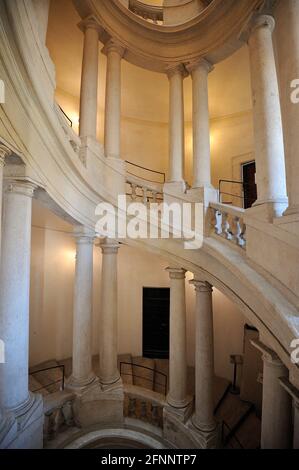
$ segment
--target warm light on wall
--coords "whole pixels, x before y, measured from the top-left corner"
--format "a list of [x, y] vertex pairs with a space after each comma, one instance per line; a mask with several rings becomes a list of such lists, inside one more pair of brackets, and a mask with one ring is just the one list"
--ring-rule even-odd
[[74, 264], [76, 260], [76, 251], [71, 249], [65, 249], [63, 252], [63, 257], [66, 263], [70, 264]]

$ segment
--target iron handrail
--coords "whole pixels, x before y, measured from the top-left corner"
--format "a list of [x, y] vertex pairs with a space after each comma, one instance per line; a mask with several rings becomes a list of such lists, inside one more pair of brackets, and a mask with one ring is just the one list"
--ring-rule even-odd
[[69, 117], [61, 107], [60, 105], [59, 108], [62, 113], [68, 122], [70, 127], [72, 128], [73, 127], [73, 123], [71, 119]]
[[[124, 162], [127, 164], [143, 170], [146, 171], [156, 174], [161, 175], [163, 178], [163, 183], [165, 183], [166, 179], [166, 174], [163, 172], [162, 172], [145, 167], [138, 164], [133, 163], [127, 160]], [[139, 176], [128, 171], [127, 173], [138, 178], [143, 179], [143, 180], [152, 182], [157, 183], [157, 181], [155, 181], [145, 178]]]
[[65, 386], [65, 366], [63, 365], [60, 365], [56, 366], [40, 369], [36, 371], [30, 372], [29, 375], [32, 376], [38, 373], [45, 372], [50, 370], [61, 369], [62, 371], [62, 378], [58, 380], [54, 380], [50, 383], [46, 385], [44, 385], [40, 388], [36, 390], [32, 391], [34, 393], [43, 389], [44, 388], [51, 387], [49, 386], [54, 385], [57, 383], [62, 382], [62, 390], [64, 390]]
[[[164, 387], [164, 395], [166, 396], [167, 392], [168, 380], [168, 376], [165, 374], [155, 369], [137, 364], [125, 362], [120, 362], [120, 375], [124, 375], [143, 379], [144, 380], [150, 382], [154, 382], [153, 383], [154, 388], [157, 385]], [[152, 380], [142, 376], [139, 376], [133, 373], [133, 367], [139, 367], [139, 368], [151, 371], [154, 375], [154, 377], [153, 381]], [[123, 373], [122, 370], [122, 366], [124, 365], [131, 366], [132, 368], [132, 373]], [[165, 379], [165, 383], [163, 384], [159, 382], [156, 382], [155, 377], [156, 373]]]
[[[249, 183], [245, 183], [244, 181], [232, 180], [220, 179], [219, 181], [219, 185], [218, 202], [221, 203], [221, 196], [224, 195], [231, 196], [235, 198], [241, 199], [243, 203], [243, 208], [245, 200], [244, 202], [245, 197], [244, 193], [246, 189], [246, 187], [250, 187], [253, 186]], [[223, 183], [236, 184], [242, 186], [243, 193], [242, 196], [240, 196], [236, 194], [229, 193], [227, 192], [221, 191], [221, 186]], [[252, 197], [252, 202], [254, 202], [254, 200]]]

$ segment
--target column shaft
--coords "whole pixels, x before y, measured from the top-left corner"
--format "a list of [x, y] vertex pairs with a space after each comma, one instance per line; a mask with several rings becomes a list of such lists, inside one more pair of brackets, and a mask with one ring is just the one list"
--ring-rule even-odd
[[121, 151], [120, 145], [121, 137], [121, 60], [125, 49], [111, 41], [104, 47], [104, 52], [107, 56], [106, 94], [105, 111], [105, 153], [107, 157], [114, 157], [119, 158]]
[[298, 0], [285, 0], [277, 3], [275, 15], [277, 26], [275, 31], [278, 62], [279, 66], [280, 88], [281, 98], [286, 161], [287, 177], [287, 185], [289, 201], [289, 207], [286, 214], [293, 214], [299, 212], [299, 190], [298, 186], [299, 174], [299, 161], [298, 157], [299, 139], [298, 125], [299, 119], [299, 105], [298, 101], [299, 77], [299, 4]]
[[10, 181], [5, 189], [3, 212], [2, 251], [0, 274], [0, 326], [1, 336], [5, 344], [5, 363], [0, 368], [0, 400], [3, 407], [13, 410], [19, 409], [29, 400], [28, 379], [29, 321], [29, 296], [30, 274], [31, 229], [32, 198], [35, 187], [30, 183], [18, 181]]
[[213, 386], [214, 382], [214, 357], [213, 324], [212, 290], [212, 286], [205, 282], [195, 280], [190, 282], [195, 286], [196, 294], [196, 334], [195, 377], [196, 385], [195, 414], [193, 418], [193, 423], [199, 430], [208, 432], [213, 430], [217, 427], [214, 418], [214, 402], [213, 398], [214, 394]]
[[280, 379], [288, 377], [288, 370], [280, 360], [276, 353], [259, 341], [252, 341], [253, 345], [262, 352], [263, 364], [263, 390], [262, 413], [262, 426], [261, 445], [262, 449], [286, 449], [291, 447], [292, 433], [291, 434], [292, 420], [292, 403], [291, 398], [287, 391], [281, 386]]
[[83, 23], [84, 33], [84, 44], [82, 70], [81, 83], [80, 106], [80, 138], [91, 137], [96, 139], [97, 131], [97, 110], [98, 88], [98, 62], [99, 42], [97, 24], [91, 20], [86, 23]]
[[120, 377], [117, 365], [117, 319], [118, 313], [117, 290], [117, 257], [119, 244], [110, 240], [106, 240], [101, 246], [102, 252], [102, 272], [101, 295], [101, 303], [99, 341], [100, 341], [99, 349], [100, 363], [100, 380], [102, 384], [109, 385], [117, 382]]
[[208, 88], [208, 75], [212, 68], [210, 63], [203, 59], [195, 64], [190, 64], [187, 69], [191, 72], [192, 80], [193, 106], [193, 188], [207, 187], [211, 187], [211, 173], [210, 150], [210, 136], [209, 113]]
[[93, 288], [93, 245], [94, 235], [82, 232], [75, 235], [77, 247], [76, 254], [76, 270], [75, 275], [74, 298], [73, 327], [73, 367], [72, 376], [69, 382], [69, 386], [78, 387], [83, 387], [89, 384], [96, 378], [92, 370], [92, 304], [93, 300], [92, 296]]
[[184, 103], [183, 80], [186, 73], [183, 66], [178, 66], [168, 71], [169, 85], [169, 89], [170, 93], [169, 98], [169, 182], [182, 182], [184, 179], [184, 155], [185, 151], [184, 130]]
[[288, 372], [285, 366], [278, 360], [273, 360], [264, 356], [263, 381], [263, 394], [262, 417], [262, 432], [261, 445], [262, 449], [283, 449], [290, 448], [291, 444], [291, 399], [287, 392], [282, 388], [279, 382], [279, 378], [286, 376]]
[[169, 372], [169, 391], [167, 400], [170, 405], [176, 408], [183, 408], [188, 405], [187, 394], [187, 365], [186, 342], [186, 312], [185, 289], [185, 278], [186, 270], [175, 268], [167, 268], [170, 276], [170, 349]]
[[269, 16], [259, 16], [253, 25], [249, 41], [249, 47], [253, 103], [254, 130], [257, 179], [258, 200], [255, 204], [269, 203], [273, 204], [274, 215], [280, 215], [287, 205], [285, 166], [281, 114], [277, 76], [274, 55], [272, 39], [272, 34], [275, 24], [274, 19]]

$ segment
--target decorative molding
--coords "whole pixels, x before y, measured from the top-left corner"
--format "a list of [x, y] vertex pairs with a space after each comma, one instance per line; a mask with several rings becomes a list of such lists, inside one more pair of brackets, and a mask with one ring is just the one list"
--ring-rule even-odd
[[5, 189], [7, 193], [10, 193], [17, 194], [33, 198], [35, 190], [39, 187], [37, 184], [31, 181], [22, 180], [7, 178], [5, 178]]
[[212, 294], [213, 290], [213, 286], [209, 283], [207, 281], [203, 281], [195, 278], [193, 280], [189, 281], [190, 284], [194, 286], [196, 292], [204, 292]]
[[169, 274], [170, 279], [180, 280], [184, 280], [186, 277], [186, 273], [187, 271], [185, 269], [181, 268], [168, 267], [166, 270]]
[[187, 77], [189, 74], [184, 65], [185, 64], [179, 63], [177, 64], [173, 64], [168, 66], [166, 70], [167, 75], [170, 80], [173, 76], [180, 74], [183, 78], [183, 79]]
[[282, 362], [277, 354], [270, 348], [260, 341], [258, 340], [250, 340], [251, 344], [262, 353], [262, 357], [263, 361], [275, 366], [280, 366], [278, 367], [284, 366], [283, 362]]
[[260, 15], [254, 17], [249, 27], [249, 35], [252, 35], [257, 29], [262, 28], [268, 28], [272, 34], [275, 28], [275, 19], [270, 15]]
[[12, 153], [12, 151], [7, 147], [3, 144], [0, 144], [0, 167], [3, 167], [5, 163], [5, 158], [11, 155]]
[[106, 43], [103, 49], [102, 48], [102, 53], [105, 55], [107, 55], [112, 52], [115, 52], [119, 54], [120, 58], [123, 58], [124, 55], [126, 50], [124, 46], [119, 42], [116, 40], [112, 38], [110, 38]]
[[102, 29], [95, 16], [91, 15], [87, 17], [80, 22], [78, 24], [79, 29], [84, 33], [85, 33], [87, 29], [95, 29], [99, 34], [102, 30]]
[[208, 74], [214, 70], [214, 65], [206, 59], [204, 58], [199, 58], [199, 59], [192, 61], [184, 65], [189, 73], [192, 74], [192, 72], [197, 70], [200, 68], [205, 70], [207, 74]]
[[114, 240], [105, 238], [105, 240], [101, 241], [99, 245], [97, 245], [101, 248], [102, 252], [103, 255], [110, 254], [117, 254], [120, 247], [120, 244]]

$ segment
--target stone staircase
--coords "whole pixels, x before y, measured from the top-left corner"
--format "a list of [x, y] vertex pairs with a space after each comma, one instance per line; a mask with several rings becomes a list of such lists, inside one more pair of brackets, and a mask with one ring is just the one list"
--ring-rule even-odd
[[[229, 381], [219, 377], [214, 377], [214, 394], [215, 418], [222, 426], [222, 439], [223, 447], [229, 449], [255, 449], [260, 448], [261, 422], [256, 413], [254, 405], [248, 402], [241, 400], [239, 395], [231, 393], [231, 385]], [[62, 371], [57, 366], [64, 366], [66, 376], [71, 375], [72, 359], [67, 359], [60, 361], [48, 361], [30, 369], [29, 384], [30, 391], [41, 393], [45, 398], [45, 414], [50, 417], [51, 429], [56, 427], [69, 414], [64, 405], [58, 409], [51, 403], [59, 399], [63, 405], [61, 390], [62, 380]], [[161, 397], [167, 395], [169, 379], [169, 361], [164, 359], [150, 359], [142, 357], [133, 357], [129, 354], [118, 356], [118, 364], [121, 369], [123, 384], [128, 387], [136, 386], [151, 392], [157, 392]], [[194, 368], [188, 366], [187, 382], [188, 394], [194, 395], [195, 389], [195, 373]], [[98, 356], [93, 356], [93, 370], [97, 375], [99, 371], [99, 365]], [[161, 420], [160, 414], [157, 413], [157, 422]], [[56, 414], [50, 413], [53, 408]], [[71, 398], [66, 397], [65, 403]], [[70, 421], [70, 417], [65, 420]]]

